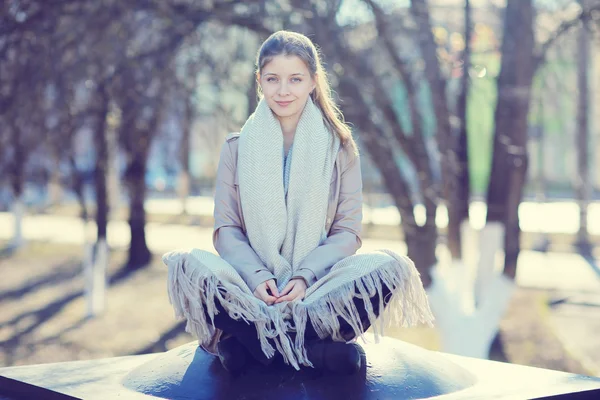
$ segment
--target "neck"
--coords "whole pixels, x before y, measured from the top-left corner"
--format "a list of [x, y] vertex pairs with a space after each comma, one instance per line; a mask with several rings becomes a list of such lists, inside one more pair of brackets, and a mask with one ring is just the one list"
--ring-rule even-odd
[[294, 115], [289, 117], [283, 118], [278, 118], [280, 123], [283, 135], [289, 137], [293, 137], [295, 133], [299, 120], [299, 114], [298, 116]]

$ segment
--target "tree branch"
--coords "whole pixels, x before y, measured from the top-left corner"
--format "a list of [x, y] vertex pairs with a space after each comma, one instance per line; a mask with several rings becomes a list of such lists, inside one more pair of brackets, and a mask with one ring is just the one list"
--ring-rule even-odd
[[566, 33], [579, 24], [581, 20], [589, 18], [593, 12], [600, 11], [600, 3], [592, 6], [586, 10], [582, 9], [578, 16], [570, 20], [564, 22], [556, 29], [548, 40], [542, 44], [535, 57], [534, 64], [536, 71], [545, 60], [548, 51], [554, 44], [558, 40]]

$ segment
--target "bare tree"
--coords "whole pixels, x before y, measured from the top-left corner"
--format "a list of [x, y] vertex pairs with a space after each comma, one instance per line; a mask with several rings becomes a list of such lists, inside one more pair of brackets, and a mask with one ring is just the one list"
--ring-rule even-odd
[[472, 13], [470, 0], [465, 0], [464, 13], [464, 48], [462, 56], [462, 65], [461, 86], [457, 104], [456, 118], [460, 125], [457, 139], [453, 156], [456, 157], [455, 166], [455, 197], [452, 206], [448, 208], [449, 215], [448, 234], [448, 244], [451, 254], [458, 259], [462, 258], [462, 240], [460, 227], [469, 220], [469, 210], [471, 194], [468, 153], [468, 101], [470, 85], [471, 51], [472, 26], [471, 13]]
[[[575, 185], [576, 197], [579, 203], [580, 212], [579, 221], [580, 226], [577, 235], [577, 245], [584, 254], [591, 254], [591, 248], [587, 223], [588, 215], [588, 208], [591, 198], [592, 190], [589, 167], [590, 160], [588, 147], [589, 143], [589, 120], [590, 110], [589, 106], [590, 98], [589, 84], [590, 44], [590, 35], [589, 16], [585, 16], [579, 29], [578, 46], [577, 50], [578, 54], [577, 67], [578, 65], [577, 81], [578, 93], [576, 147], [577, 155], [577, 175], [575, 179]], [[579, 0], [583, 8], [590, 2], [583, 0]]]
[[457, 178], [456, 141], [450, 121], [450, 112], [446, 92], [446, 79], [442, 73], [437, 53], [438, 47], [434, 39], [427, 0], [412, 0], [410, 8], [418, 29], [417, 37], [424, 62], [425, 77], [428, 83], [436, 119], [436, 140], [439, 148], [442, 177], [442, 194], [446, 202], [449, 217], [448, 234], [448, 247], [454, 258], [460, 258], [460, 228], [461, 218], [459, 209], [468, 208], [468, 197], [466, 206], [457, 202], [460, 199], [456, 182]]
[[501, 68], [497, 83], [498, 89], [498, 99], [496, 107], [493, 159], [487, 196], [487, 221], [498, 221], [505, 225], [505, 264], [504, 273], [513, 278], [516, 272], [516, 264], [520, 246], [520, 232], [518, 216], [518, 210], [526, 177], [527, 164], [528, 160], [527, 153], [528, 114], [531, 94], [531, 86], [535, 69], [534, 49], [535, 43], [533, 28], [534, 11], [532, 1], [507, 1], [504, 21]]

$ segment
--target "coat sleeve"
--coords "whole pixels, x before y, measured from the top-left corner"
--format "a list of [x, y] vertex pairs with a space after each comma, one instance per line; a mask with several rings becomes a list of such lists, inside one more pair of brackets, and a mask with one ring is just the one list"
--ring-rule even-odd
[[236, 190], [234, 182], [235, 168], [230, 142], [226, 141], [222, 148], [217, 172], [215, 197], [214, 214], [215, 225], [213, 235], [213, 244], [220, 257], [233, 266], [247, 284], [253, 293], [259, 284], [275, 277], [262, 262], [250, 245], [247, 237], [243, 231], [241, 218], [238, 205]]
[[361, 238], [362, 218], [362, 181], [360, 160], [358, 156], [344, 154], [345, 162], [341, 174], [340, 192], [334, 220], [330, 229], [327, 239], [304, 259], [294, 276], [305, 279], [309, 286], [326, 275], [334, 264], [343, 259], [356, 253], [362, 244]]

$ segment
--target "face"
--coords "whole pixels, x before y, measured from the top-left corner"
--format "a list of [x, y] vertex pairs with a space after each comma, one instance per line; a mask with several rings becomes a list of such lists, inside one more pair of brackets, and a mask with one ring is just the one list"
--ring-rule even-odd
[[316, 86], [315, 80], [310, 76], [310, 72], [303, 60], [296, 56], [286, 56], [280, 55], [275, 57], [267, 64], [263, 68], [259, 77], [259, 81], [264, 97], [272, 111], [276, 114], [279, 119], [299, 118], [311, 92]]

